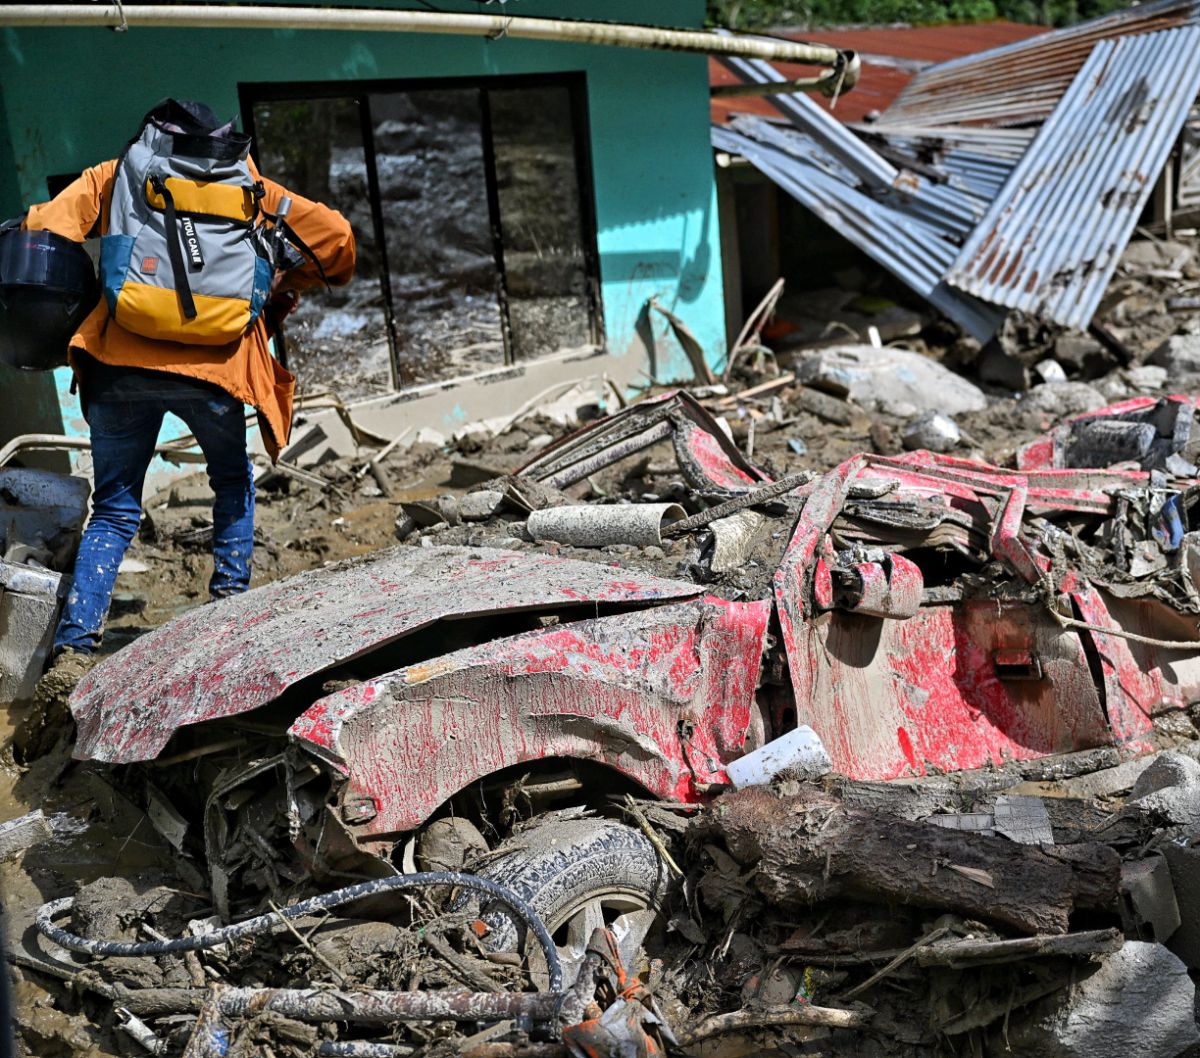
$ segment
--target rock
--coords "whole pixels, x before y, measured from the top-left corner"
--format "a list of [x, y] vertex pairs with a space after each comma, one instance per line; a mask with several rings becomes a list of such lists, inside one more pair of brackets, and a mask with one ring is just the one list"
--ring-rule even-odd
[[1137, 778], [1127, 805], [1136, 807], [1138, 812], [1149, 814], [1171, 825], [1200, 825], [1200, 763], [1178, 752], [1168, 751], [1159, 754], [1155, 761]]
[[481, 490], [465, 494], [459, 502], [459, 514], [463, 521], [483, 521], [491, 517], [503, 503], [505, 498], [502, 492], [490, 490]]
[[1061, 420], [1105, 407], [1107, 403], [1103, 395], [1090, 385], [1078, 382], [1041, 383], [1022, 396], [1016, 410], [1025, 417], [1027, 424], [1032, 428], [1046, 428]]
[[[1053, 348], [1055, 361], [1074, 372], [1087, 376], [1094, 377], [1112, 364], [1113, 358], [1097, 340], [1085, 334], [1069, 332], [1056, 336]], [[1053, 381], [1049, 377], [1043, 381]]]
[[1200, 335], [1174, 335], [1161, 344], [1147, 359], [1148, 364], [1166, 369], [1167, 375], [1177, 387], [1181, 379], [1187, 376], [1200, 375]]
[[1119, 266], [1122, 271], [1134, 275], [1143, 275], [1152, 271], [1179, 271], [1186, 267], [1193, 259], [1193, 251], [1188, 245], [1170, 240], [1134, 240], [1127, 245], [1121, 256]]
[[211, 507], [214, 501], [214, 494], [206, 481], [198, 477], [192, 477], [174, 484], [169, 493], [167, 503], [168, 507], [173, 508], [194, 506], [205, 507]]
[[911, 450], [924, 449], [945, 454], [955, 448], [962, 440], [961, 430], [953, 419], [938, 412], [927, 412], [907, 424], [902, 431], [901, 438], [904, 448]]
[[842, 399], [816, 389], [805, 387], [798, 387], [792, 401], [793, 409], [811, 414], [825, 421], [844, 426], [849, 426], [858, 418], [862, 418], [862, 412]]
[[1118, 951], [1107, 957], [1094, 974], [1036, 1004], [1023, 1016], [1008, 1023], [1007, 1046], [1000, 1040], [994, 1053], [1010, 1053], [1021, 1058], [1141, 1058], [1173, 1058], [1200, 1041], [1194, 1015], [1195, 990], [1183, 962], [1162, 945], [1130, 940]]
[[952, 415], [985, 409], [987, 398], [978, 387], [932, 359], [908, 350], [858, 345], [829, 347], [798, 359], [796, 368], [797, 380], [803, 384], [851, 399], [860, 404], [871, 404], [888, 414], [907, 417], [933, 410]]
[[1061, 363], [1054, 359], [1045, 359], [1034, 365], [1033, 371], [1040, 380], [1046, 383], [1067, 381], [1067, 377]]
[[1169, 376], [1167, 369], [1161, 366], [1147, 365], [1127, 369], [1124, 374], [1129, 385], [1138, 390], [1160, 390], [1165, 386]]
[[869, 429], [869, 437], [874, 451], [882, 455], [898, 455], [903, 449], [893, 430], [884, 422], [873, 422]]
[[1170, 871], [1170, 876], [1179, 913], [1180, 925], [1169, 938], [1171, 950], [1193, 969], [1200, 969], [1200, 848], [1194, 848], [1168, 842], [1162, 850]]

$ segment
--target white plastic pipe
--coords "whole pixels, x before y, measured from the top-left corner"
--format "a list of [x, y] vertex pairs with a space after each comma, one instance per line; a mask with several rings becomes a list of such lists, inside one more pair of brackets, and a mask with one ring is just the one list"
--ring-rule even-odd
[[15, 4], [0, 5], [0, 26], [55, 27], [71, 26], [228, 28], [233, 29], [301, 29], [432, 33], [502, 37], [736, 56], [770, 61], [825, 65], [838, 65], [842, 53], [827, 45], [636, 25], [500, 15], [378, 9], [188, 4]]

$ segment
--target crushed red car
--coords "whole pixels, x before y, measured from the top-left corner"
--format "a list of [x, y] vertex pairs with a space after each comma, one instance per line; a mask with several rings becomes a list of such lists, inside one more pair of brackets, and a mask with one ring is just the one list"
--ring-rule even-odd
[[[203, 846], [222, 908], [233, 875], [270, 887], [304, 877], [362, 873], [364, 862], [430, 863], [429, 825], [469, 847], [503, 844], [502, 819], [519, 801], [536, 809], [597, 804], [619, 792], [684, 803], [702, 800], [727, 781], [726, 765], [802, 723], [815, 730], [839, 773], [876, 780], [983, 767], [1102, 746], [1145, 749], [1156, 715], [1200, 700], [1200, 595], [1193, 580], [1191, 527], [1200, 521], [1195, 483], [1140, 469], [1002, 468], [921, 452], [893, 458], [862, 454], [783, 493], [743, 457], [700, 406], [677, 394], [642, 403], [561, 441], [499, 489], [528, 503], [522, 482], [566, 487], [602, 466], [671, 439], [684, 477], [711, 513], [737, 519], [756, 507], [777, 512], [749, 522], [773, 563], [754, 598], [705, 571], [716, 519], [681, 523], [705, 558], [691, 579], [658, 577], [628, 566], [521, 548], [410, 546], [308, 573], [191, 612], [142, 638], [93, 670], [71, 700], [79, 731], [76, 756], [118, 763], [179, 761], [186, 780], [168, 787], [169, 768], [148, 770], [146, 796], [174, 818], [203, 820], [200, 834], [178, 827], [180, 848]], [[660, 880], [652, 879], [637, 902], [611, 905], [625, 915], [650, 904]]]

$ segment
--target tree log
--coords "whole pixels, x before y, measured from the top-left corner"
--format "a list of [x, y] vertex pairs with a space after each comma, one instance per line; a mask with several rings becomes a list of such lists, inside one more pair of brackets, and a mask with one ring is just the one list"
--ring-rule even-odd
[[1108, 847], [1093, 843], [1068, 846], [1033, 846], [909, 821], [847, 805], [835, 797], [811, 786], [787, 797], [761, 786], [730, 793], [717, 800], [694, 825], [699, 839], [722, 844], [739, 864], [753, 868], [751, 883], [773, 906], [793, 909], [843, 897], [952, 911], [1030, 934], [1066, 933], [1070, 914], [1077, 908], [1108, 909], [1115, 907], [1119, 881], [1119, 856]]

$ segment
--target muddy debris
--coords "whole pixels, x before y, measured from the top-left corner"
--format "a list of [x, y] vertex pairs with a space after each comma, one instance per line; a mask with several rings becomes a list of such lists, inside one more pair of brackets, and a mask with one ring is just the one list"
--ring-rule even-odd
[[[586, 386], [449, 434], [426, 428], [339, 448], [325, 441], [259, 480], [254, 585], [368, 567], [390, 548], [406, 562], [461, 547], [464, 562], [564, 561], [613, 582], [593, 597], [439, 620], [413, 637], [337, 658], [251, 712], [179, 727], [158, 756], [129, 766], [74, 762], [65, 700], [79, 673], [46, 683], [10, 779], [9, 819], [40, 811], [0, 862], [16, 981], [17, 1026], [25, 1054], [304, 1055], [866, 1055], [887, 1058], [1118, 1053], [1173, 1058], [1198, 1046], [1192, 975], [1200, 971], [1200, 772], [1192, 662], [1200, 600], [1194, 317], [1167, 302], [1196, 272], [1189, 248], [1134, 243], [1101, 311], [1102, 333], [1074, 334], [1014, 316], [989, 348], [943, 333], [898, 308], [884, 345], [756, 337], [722, 379], [681, 392], [655, 387], [627, 407]], [[332, 700], [338, 721], [373, 702], [469, 701], [482, 688], [537, 700], [588, 749], [574, 764], [521, 760], [464, 783], [424, 828], [370, 826], [390, 805], [377, 791], [330, 784], [328, 760], [304, 756], [283, 736], [306, 708]], [[117, 585], [139, 602], [113, 614], [104, 649], [113, 658], [201, 604], [208, 575], [208, 490], [198, 474], [153, 499]], [[293, 908], [320, 893], [420, 872], [464, 872], [540, 899], [552, 889], [566, 895], [540, 918], [569, 972], [550, 998], [551, 969], [532, 932], [497, 905], [450, 891], [369, 893], [336, 908]], [[758, 613], [748, 678], [723, 654], [712, 694], [740, 709], [736, 737], [720, 744], [694, 720], [706, 674], [693, 660], [746, 628], [712, 623], [714, 608]], [[545, 688], [582, 679], [536, 637], [583, 641], [592, 670], [663, 649], [668, 676], [640, 668], [564, 708]], [[421, 721], [440, 736], [390, 785], [414, 797], [456, 749], [479, 755], [486, 723], [442, 712]], [[776, 762], [734, 791], [723, 766], [803, 724], [817, 736], [821, 767]], [[110, 955], [66, 950], [33, 924], [40, 907], [70, 898], [47, 922], [90, 942], [179, 947]], [[687, 706], [668, 725], [633, 727], [598, 711], [620, 691], [621, 717], [650, 695]], [[612, 762], [659, 760], [670, 746], [675, 793], [650, 796]], [[943, 687], [990, 687], [987, 709], [950, 713]], [[597, 871], [621, 871], [622, 884], [592, 905], [575, 888]], [[831, 721], [861, 699], [865, 750]], [[941, 744], [908, 736], [935, 712], [954, 736]], [[405, 739], [373, 713], [364, 747]], [[956, 636], [924, 639], [949, 613], [964, 614]], [[222, 929], [261, 915], [271, 928], [226, 937]], [[687, 620], [637, 625], [675, 604]], [[514, 640], [520, 648], [493, 669], [491, 649]], [[870, 669], [881, 643], [893, 661], [883, 676]], [[795, 573], [808, 531], [812, 564]], [[986, 721], [991, 742], [967, 736]], [[336, 319], [321, 334], [334, 350]]]

